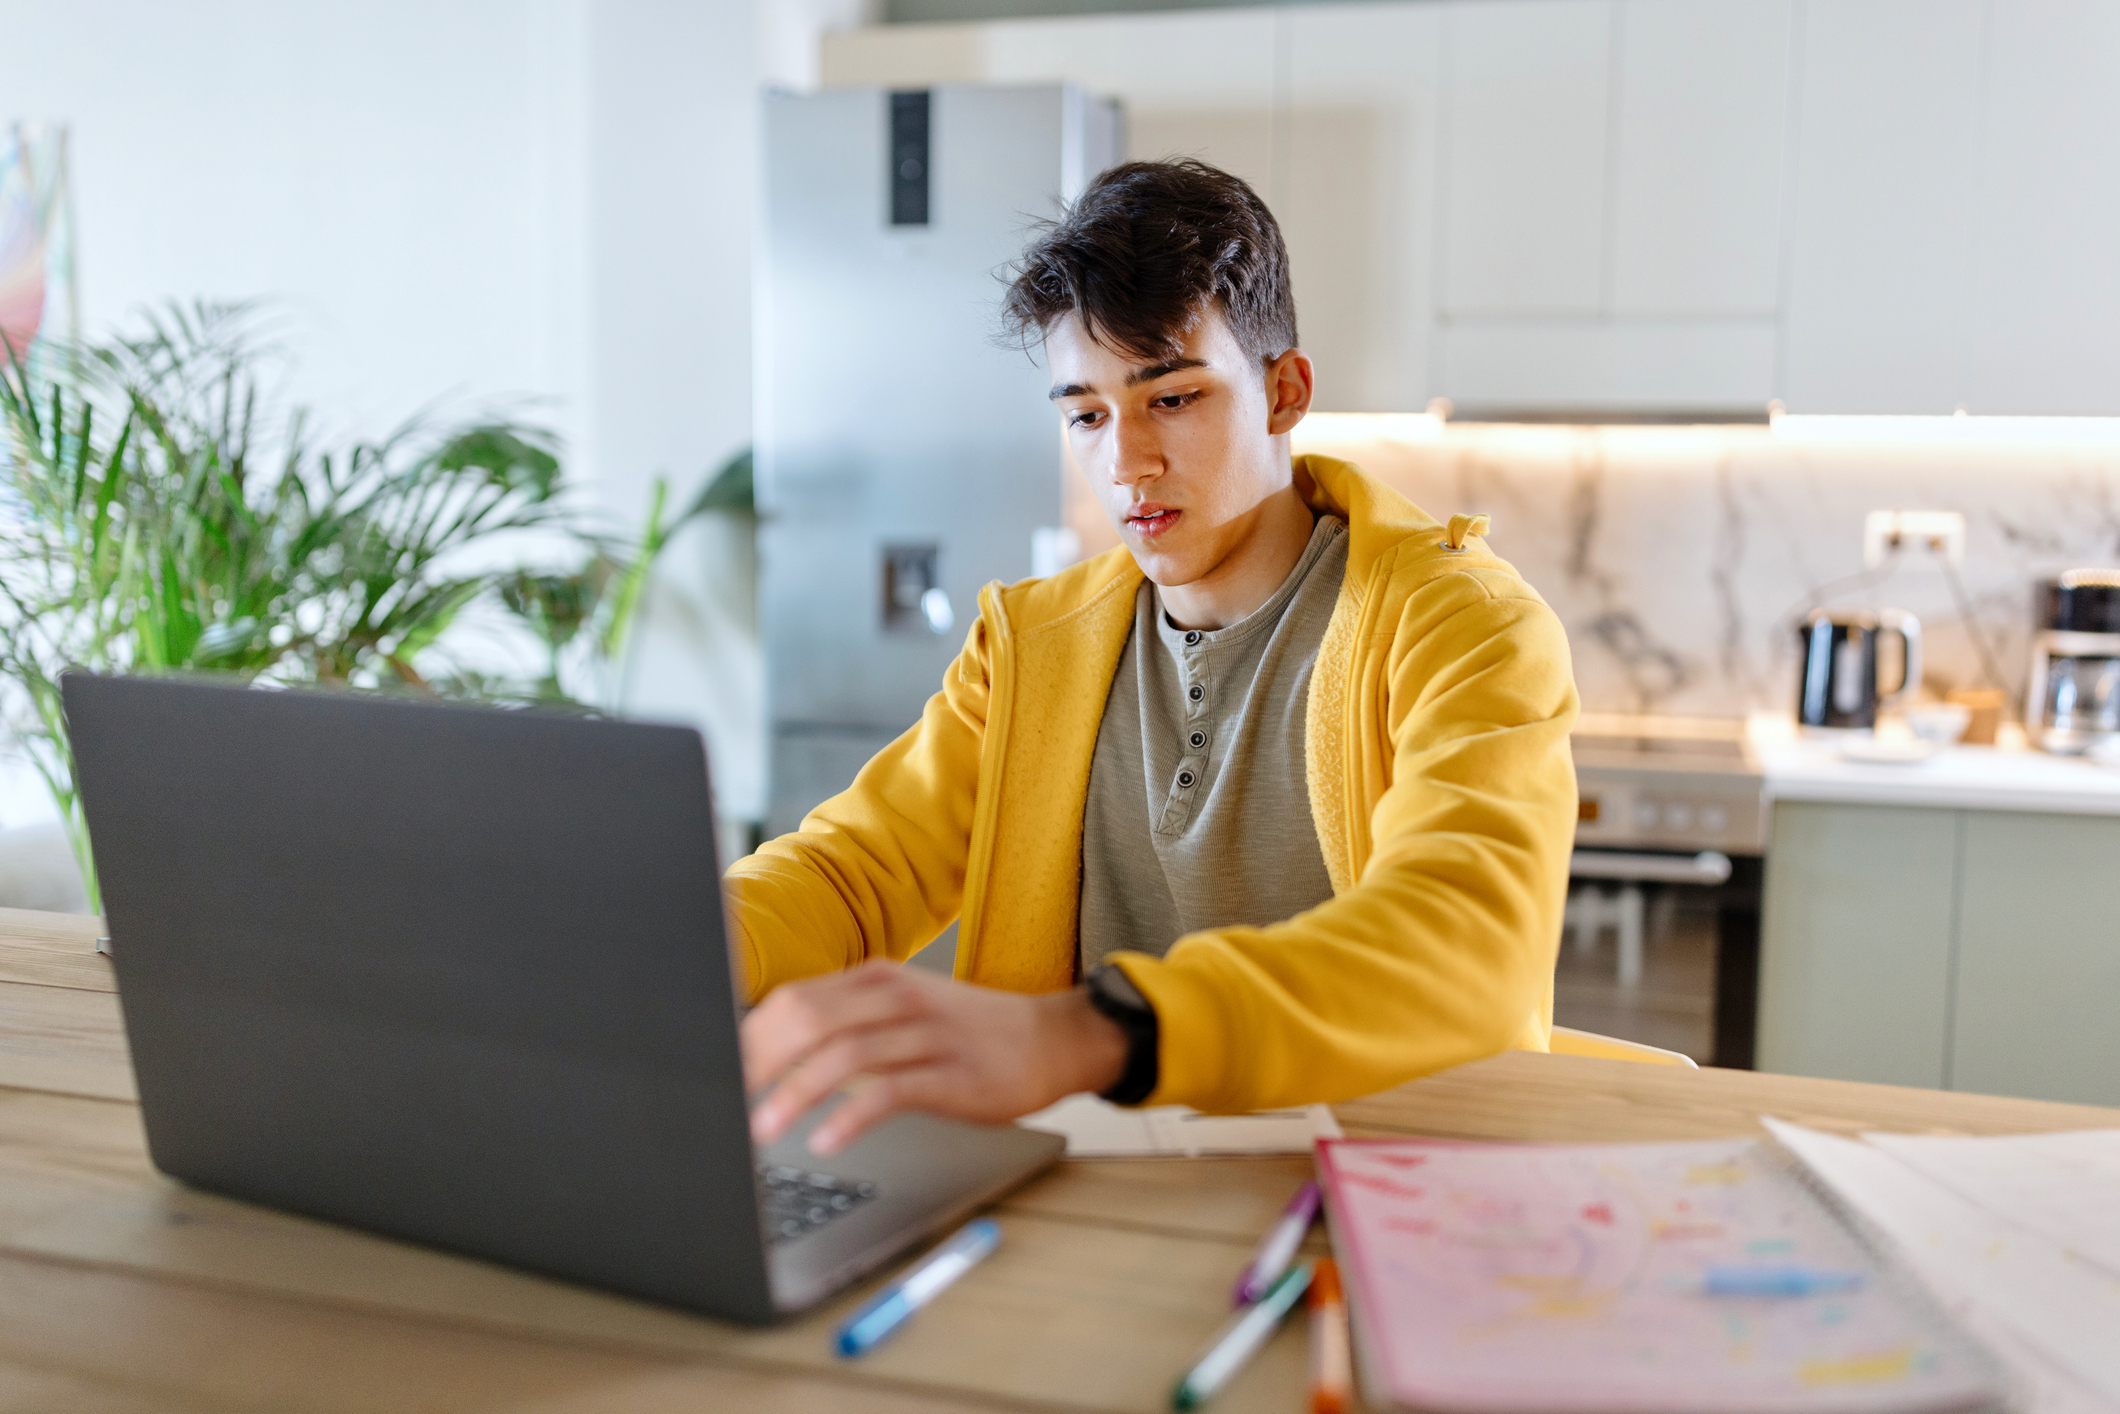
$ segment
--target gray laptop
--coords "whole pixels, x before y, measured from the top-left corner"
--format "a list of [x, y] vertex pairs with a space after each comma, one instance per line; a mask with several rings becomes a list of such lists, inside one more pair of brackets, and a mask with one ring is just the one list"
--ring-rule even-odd
[[1051, 1163], [1060, 1139], [1011, 1127], [988, 1129], [916, 1116], [892, 1120], [829, 1160], [808, 1155], [798, 1134], [761, 1152], [749, 1138], [703, 741], [690, 729], [386, 699], [69, 673], [62, 687], [151, 1155], [163, 1172], [203, 1188], [735, 1320], [759, 1323], [804, 1308]]

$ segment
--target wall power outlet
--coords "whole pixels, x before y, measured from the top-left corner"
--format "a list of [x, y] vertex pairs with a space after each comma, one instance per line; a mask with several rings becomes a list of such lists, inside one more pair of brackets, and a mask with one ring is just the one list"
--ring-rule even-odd
[[1901, 510], [1875, 510], [1866, 515], [1864, 533], [1864, 561], [1866, 567], [1877, 567], [1895, 550], [1923, 550], [1938, 556], [1954, 568], [1963, 564], [1966, 525], [1963, 513], [1949, 511]]

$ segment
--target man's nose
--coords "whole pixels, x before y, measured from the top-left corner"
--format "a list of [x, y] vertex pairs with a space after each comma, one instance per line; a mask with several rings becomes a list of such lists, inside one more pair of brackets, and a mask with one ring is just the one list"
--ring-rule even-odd
[[1156, 432], [1144, 419], [1116, 417], [1113, 426], [1111, 478], [1116, 485], [1131, 486], [1158, 476], [1164, 467]]

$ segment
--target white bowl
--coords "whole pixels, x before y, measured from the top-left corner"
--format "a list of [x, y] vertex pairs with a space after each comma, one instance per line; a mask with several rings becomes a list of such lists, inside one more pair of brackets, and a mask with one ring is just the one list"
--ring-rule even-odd
[[1842, 759], [1855, 763], [1893, 765], [1917, 765], [1930, 759], [1945, 748], [1936, 743], [1913, 738], [1901, 737], [1887, 738], [1855, 738], [1841, 746], [1839, 753]]
[[1917, 706], [1909, 709], [1903, 715], [1908, 729], [1915, 738], [1939, 747], [1949, 746], [1958, 742], [1971, 723], [1971, 709], [1963, 704], [1943, 703]]

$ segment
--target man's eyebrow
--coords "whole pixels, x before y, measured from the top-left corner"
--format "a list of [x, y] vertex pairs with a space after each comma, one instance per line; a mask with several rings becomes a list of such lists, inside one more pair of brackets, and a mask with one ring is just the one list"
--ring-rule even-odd
[[[1124, 385], [1131, 387], [1150, 382], [1174, 372], [1209, 366], [1206, 360], [1195, 358], [1182, 358], [1138, 369], [1128, 375]], [[1050, 401], [1069, 397], [1093, 395], [1094, 389], [1087, 385], [1073, 383], [1053, 387], [1048, 394]]]
[[1149, 382], [1177, 371], [1208, 366], [1206, 360], [1195, 358], [1181, 358], [1139, 369], [1127, 376], [1126, 385], [1130, 387]]

